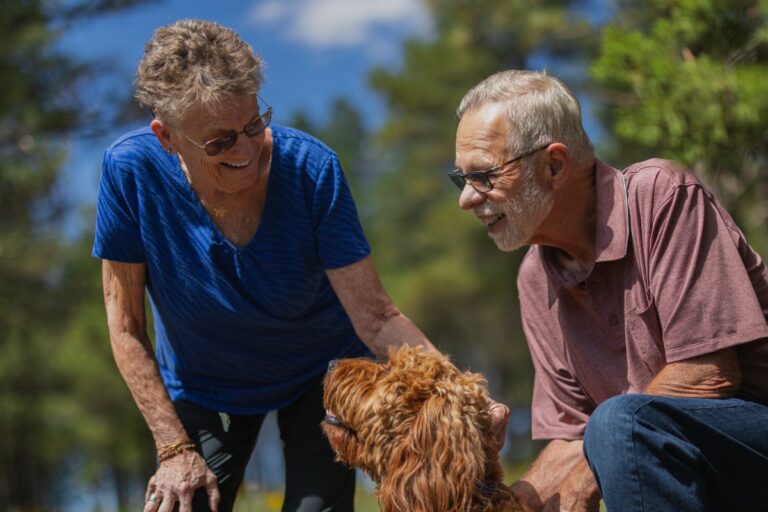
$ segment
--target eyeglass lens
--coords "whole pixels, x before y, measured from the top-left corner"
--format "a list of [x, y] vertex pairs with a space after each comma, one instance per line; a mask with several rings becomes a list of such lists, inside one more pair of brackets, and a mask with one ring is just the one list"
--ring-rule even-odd
[[246, 125], [241, 132], [237, 132], [233, 131], [204, 143], [204, 150], [208, 156], [215, 156], [229, 149], [234, 146], [240, 133], [244, 133], [249, 137], [254, 137], [264, 131], [268, 126], [271, 120], [272, 111], [271, 106], [261, 115]]
[[465, 183], [469, 183], [473, 188], [479, 192], [486, 192], [491, 190], [492, 187], [489, 179], [485, 172], [471, 172], [463, 174], [458, 173], [449, 175], [450, 179], [458, 188], [463, 190]]
[[450, 173], [449, 176], [450, 179], [454, 185], [455, 185], [462, 190], [465, 185], [465, 181], [463, 177], [457, 174]]

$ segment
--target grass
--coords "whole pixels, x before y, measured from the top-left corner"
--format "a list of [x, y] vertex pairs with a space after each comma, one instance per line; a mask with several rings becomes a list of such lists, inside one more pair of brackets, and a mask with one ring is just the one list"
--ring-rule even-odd
[[[256, 489], [248, 489], [242, 488], [233, 512], [280, 512], [283, 500], [282, 490], [273, 490], [267, 491]], [[358, 473], [355, 501], [355, 512], [381, 512], [377, 499], [374, 495], [374, 484], [361, 473]], [[524, 471], [528, 464], [521, 464], [505, 469], [505, 482], [511, 482], [518, 478]]]
[[[233, 512], [280, 512], [283, 500], [282, 490], [262, 491], [255, 489], [246, 490], [242, 488]], [[374, 491], [373, 484], [363, 475], [359, 473], [355, 499], [355, 512], [380, 512], [380, 508], [377, 500], [373, 493]], [[528, 467], [528, 463], [505, 468], [505, 482], [512, 482], [519, 478]], [[602, 500], [600, 506], [600, 512], [606, 512], [606, 508]]]
[[[251, 491], [241, 492], [234, 508], [234, 512], [280, 512], [283, 500], [283, 495], [281, 490], [279, 491], [257, 492]], [[355, 512], [379, 512], [380, 508], [375, 496], [362, 486], [358, 485], [355, 498]]]

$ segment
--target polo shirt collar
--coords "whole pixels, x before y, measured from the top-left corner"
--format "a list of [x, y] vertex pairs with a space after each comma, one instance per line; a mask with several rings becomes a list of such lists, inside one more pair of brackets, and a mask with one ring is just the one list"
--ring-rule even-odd
[[596, 263], [619, 260], [625, 257], [628, 251], [629, 231], [629, 212], [626, 179], [621, 172], [598, 160], [597, 159], [595, 174], [596, 227], [595, 240], [595, 262], [586, 274], [578, 277], [555, 263], [542, 246], [536, 246], [548, 277], [549, 307], [553, 305], [561, 288], [570, 287], [585, 279], [593, 272]]

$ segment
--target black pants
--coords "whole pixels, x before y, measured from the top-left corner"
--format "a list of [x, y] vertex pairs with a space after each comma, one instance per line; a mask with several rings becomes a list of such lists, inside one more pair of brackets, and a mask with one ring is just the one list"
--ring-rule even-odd
[[[286, 485], [283, 512], [352, 512], [355, 483], [354, 471], [334, 461], [334, 455], [319, 425], [325, 414], [322, 404], [322, 383], [319, 379], [306, 393], [290, 406], [278, 411], [278, 424], [284, 447]], [[181, 400], [174, 403], [178, 415], [188, 434], [216, 476], [221, 497], [219, 512], [231, 511], [248, 462], [255, 446], [265, 415], [229, 415], [230, 422], [226, 433], [219, 412], [206, 409], [188, 401]], [[194, 512], [208, 512], [208, 496], [203, 487], [194, 495], [193, 508]]]

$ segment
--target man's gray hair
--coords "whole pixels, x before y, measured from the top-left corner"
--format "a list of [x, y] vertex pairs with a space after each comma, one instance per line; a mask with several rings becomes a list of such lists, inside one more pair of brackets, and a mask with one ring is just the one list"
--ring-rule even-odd
[[140, 104], [167, 121], [180, 121], [191, 110], [197, 108], [213, 111], [223, 102], [240, 97], [255, 96], [259, 91], [262, 80], [262, 59], [232, 30], [216, 23], [202, 20], [180, 20], [175, 23], [158, 28], [146, 44], [144, 54], [137, 70], [135, 97]]
[[592, 162], [594, 158], [593, 148], [582, 126], [581, 110], [578, 101], [571, 91], [559, 80], [545, 73], [523, 70], [509, 70], [496, 73], [475, 86], [465, 94], [457, 110], [459, 120], [467, 112], [490, 103], [500, 103], [504, 105], [509, 120], [510, 132], [508, 143], [511, 156], [553, 142], [561, 142], [567, 146], [574, 165], [583, 166]]

